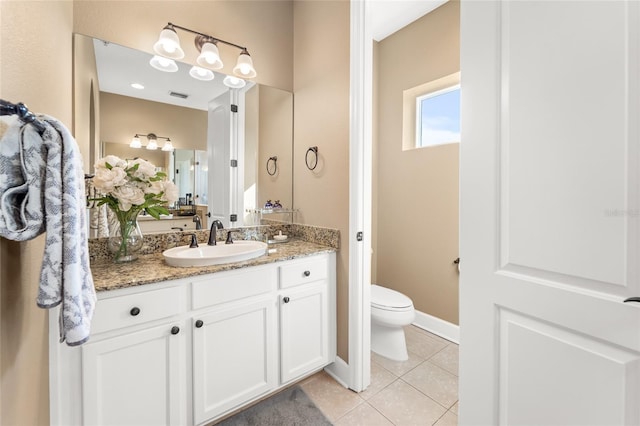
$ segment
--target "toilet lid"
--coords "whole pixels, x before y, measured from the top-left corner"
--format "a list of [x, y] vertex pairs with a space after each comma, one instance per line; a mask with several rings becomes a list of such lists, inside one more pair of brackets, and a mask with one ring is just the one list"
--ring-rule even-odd
[[374, 284], [371, 285], [371, 306], [386, 309], [408, 308], [413, 306], [410, 298], [405, 295], [394, 290], [390, 289]]

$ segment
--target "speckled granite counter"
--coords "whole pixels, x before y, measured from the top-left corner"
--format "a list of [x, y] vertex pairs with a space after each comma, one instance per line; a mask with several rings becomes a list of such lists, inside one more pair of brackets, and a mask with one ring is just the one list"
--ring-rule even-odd
[[268, 254], [248, 261], [203, 267], [193, 267], [187, 268], [173, 267], [166, 264], [161, 253], [148, 254], [140, 256], [138, 260], [130, 263], [118, 264], [108, 260], [93, 262], [91, 265], [96, 291], [105, 291], [141, 285], [163, 281], [178, 279], [265, 264], [323, 253], [336, 252], [335, 248], [298, 239], [292, 239], [284, 243], [270, 244]]

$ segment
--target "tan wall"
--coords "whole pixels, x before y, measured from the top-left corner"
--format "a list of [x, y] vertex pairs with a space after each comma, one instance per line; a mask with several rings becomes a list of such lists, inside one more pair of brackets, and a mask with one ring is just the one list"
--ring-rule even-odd
[[[158, 136], [169, 137], [175, 149], [207, 150], [207, 111], [182, 107], [103, 92], [100, 95], [101, 125], [100, 140], [107, 142], [129, 144], [134, 134], [143, 134], [154, 133]], [[158, 144], [161, 148], [165, 140], [158, 138]], [[147, 139], [143, 137], [141, 141], [143, 145], [147, 144]]]
[[380, 42], [377, 47], [377, 74], [376, 78], [377, 118], [377, 178], [375, 187], [377, 210], [374, 253], [376, 269], [373, 274], [377, 283], [404, 293], [412, 299], [418, 310], [458, 325], [458, 273], [452, 262], [458, 255], [458, 143], [406, 151], [402, 151], [402, 91], [459, 71], [459, 3], [451, 1]]
[[[341, 247], [337, 259], [338, 330], [338, 354], [343, 360], [348, 361], [348, 318], [349, 176], [349, 43], [350, 37], [349, 4], [347, 0], [334, 1], [294, 1], [294, 206], [302, 211], [298, 216], [302, 223], [339, 229], [341, 234]], [[305, 152], [311, 146], [318, 146], [319, 160], [317, 168], [313, 171], [308, 170], [305, 164]]]
[[[74, 32], [110, 41], [150, 53], [163, 27], [169, 22], [211, 35], [248, 48], [258, 74], [255, 82], [291, 91], [293, 70], [292, 45], [292, 9], [290, 1], [223, 1], [83, 1], [75, 0], [74, 5]], [[219, 44], [220, 53], [224, 64], [223, 73], [232, 74], [239, 50]], [[182, 47], [185, 51], [185, 62], [194, 62], [197, 55], [193, 42], [193, 36], [178, 29]]]
[[[37, 293], [45, 237], [41, 236], [34, 241], [20, 243], [0, 239], [0, 387], [0, 425], [45, 425], [49, 423], [48, 384], [48, 330], [47, 311], [37, 307], [35, 301]], [[72, 3], [63, 1], [0, 1], [0, 98], [14, 102], [23, 101], [33, 111], [46, 113], [57, 118], [70, 128], [72, 124]]]
[[[293, 140], [293, 98], [292, 93], [269, 87], [261, 86], [260, 90], [259, 143], [258, 164], [258, 206], [263, 206], [268, 199], [274, 201], [278, 199], [284, 208], [292, 208], [293, 204], [292, 195], [292, 175], [293, 171], [292, 162]], [[267, 173], [267, 160], [273, 156], [277, 156], [277, 169], [273, 177]], [[272, 162], [269, 167], [274, 167]], [[273, 172], [273, 168], [269, 169]]]
[[99, 105], [99, 86], [93, 41], [85, 37], [75, 36], [73, 42], [73, 133], [82, 154], [85, 173], [90, 173], [99, 153], [100, 140]]

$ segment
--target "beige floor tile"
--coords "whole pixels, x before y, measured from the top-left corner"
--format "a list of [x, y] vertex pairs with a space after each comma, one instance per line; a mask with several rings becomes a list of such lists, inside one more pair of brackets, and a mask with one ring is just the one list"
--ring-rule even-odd
[[372, 406], [381, 413], [396, 426], [405, 426], [432, 425], [447, 411], [443, 407], [408, 384], [401, 380], [397, 380], [377, 394], [372, 397], [368, 402]]
[[409, 359], [406, 361], [394, 361], [384, 357], [372, 352], [372, 356], [371, 360], [377, 364], [383, 367], [398, 377], [399, 377], [411, 370], [417, 366], [424, 361], [424, 359], [409, 351]]
[[458, 377], [439, 367], [433, 364], [429, 361], [426, 361], [402, 377], [403, 380], [410, 384], [423, 393], [433, 399], [448, 409], [458, 400]]
[[435, 424], [435, 426], [457, 426], [458, 424], [458, 415], [450, 411], [447, 411]]
[[457, 415], [458, 414], [459, 402], [457, 402], [450, 408], [450, 412], [451, 411]]
[[407, 326], [413, 330], [428, 336], [429, 337], [446, 345], [455, 342], [452, 342], [437, 335], [430, 332], [419, 327], [414, 325]]
[[452, 343], [442, 350], [436, 354], [429, 358], [429, 361], [437, 365], [451, 373], [458, 376], [458, 362], [459, 356], [458, 345]]
[[393, 426], [393, 424], [372, 406], [365, 402], [365, 403], [359, 405], [354, 409], [333, 423], [337, 426]]
[[371, 380], [370, 384], [365, 391], [359, 393], [359, 396], [367, 400], [397, 379], [398, 377], [378, 364], [372, 361], [371, 366]]
[[365, 401], [362, 398], [352, 391], [343, 387], [326, 373], [323, 372], [316, 375], [316, 378], [300, 385], [306, 394], [332, 423]]
[[429, 358], [436, 354], [447, 346], [447, 343], [443, 342], [442, 339], [435, 339], [424, 332], [420, 331], [416, 326], [405, 327], [405, 334], [407, 345], [407, 349], [423, 359]]

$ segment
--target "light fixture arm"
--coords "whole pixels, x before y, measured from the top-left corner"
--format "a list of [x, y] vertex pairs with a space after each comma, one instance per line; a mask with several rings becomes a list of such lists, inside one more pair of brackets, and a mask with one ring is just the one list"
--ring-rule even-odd
[[141, 137], [145, 137], [148, 139], [163, 139], [167, 141], [170, 141], [170, 138], [166, 137], [158, 136], [157, 135], [153, 133], [145, 134], [138, 134], [136, 133], [134, 137], [138, 137], [137, 138]]
[[208, 41], [219, 42], [236, 48], [248, 53], [247, 48], [228, 41], [223, 40], [197, 31], [186, 28], [169, 22], [165, 28], [168, 29], [173, 29], [177, 28], [190, 33], [198, 35], [195, 40], [196, 47], [200, 50], [203, 44]]

